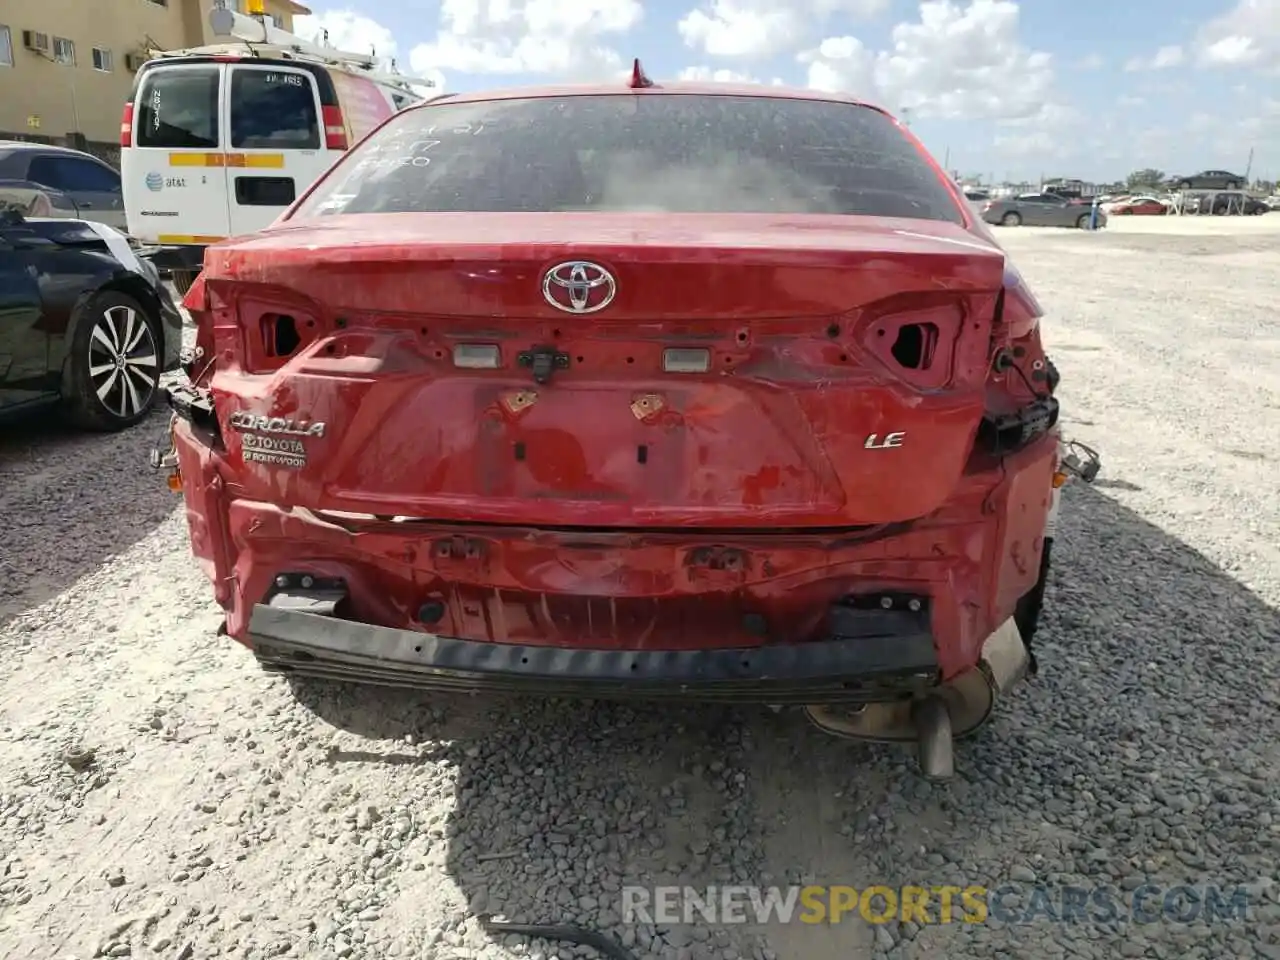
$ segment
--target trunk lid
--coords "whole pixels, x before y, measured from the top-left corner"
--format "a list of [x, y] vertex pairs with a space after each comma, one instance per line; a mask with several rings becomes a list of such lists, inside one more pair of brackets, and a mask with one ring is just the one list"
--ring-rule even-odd
[[[1004, 253], [955, 223], [860, 217], [594, 214], [408, 214], [341, 216], [283, 225], [209, 250], [205, 278], [220, 361], [213, 388], [232, 457], [243, 462], [245, 494], [317, 509], [450, 520], [603, 527], [785, 528], [889, 523], [926, 515], [945, 501], [962, 473], [983, 408], [994, 304], [1004, 282]], [[606, 272], [613, 278], [612, 299], [593, 313], [564, 312], [575, 287], [595, 308], [611, 286], [593, 283]]]

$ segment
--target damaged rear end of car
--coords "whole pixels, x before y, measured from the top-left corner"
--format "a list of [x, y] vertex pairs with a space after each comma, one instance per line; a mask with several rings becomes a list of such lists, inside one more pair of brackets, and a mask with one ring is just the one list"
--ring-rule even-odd
[[[642, 93], [467, 99], [411, 110], [353, 151], [273, 229], [212, 247], [186, 302], [198, 330], [185, 384], [171, 390], [174, 482], [185, 497], [193, 551], [212, 581], [229, 632], [273, 672], [437, 689], [800, 705], [825, 730], [857, 738], [919, 741], [926, 773], [947, 775], [951, 738], [981, 726], [999, 693], [1026, 673], [1062, 472], [1055, 372], [1039, 341], [1040, 308], [1004, 255], [904, 129], [871, 107], [814, 98], [675, 94]], [[743, 130], [732, 167], [677, 140], [698, 113]], [[873, 175], [841, 173], [856, 159]]]

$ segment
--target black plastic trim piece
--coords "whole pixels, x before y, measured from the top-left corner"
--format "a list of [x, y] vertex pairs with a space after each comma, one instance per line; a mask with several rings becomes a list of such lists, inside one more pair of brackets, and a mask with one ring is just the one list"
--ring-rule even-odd
[[934, 686], [939, 672], [933, 638], [917, 616], [904, 613], [895, 619], [882, 610], [863, 612], [844, 607], [833, 608], [830, 638], [801, 644], [780, 644], [746, 648], [646, 651], [535, 646], [456, 639], [413, 630], [390, 628], [259, 604], [254, 607], [249, 626], [250, 641], [261, 666], [273, 672], [440, 690], [489, 690], [589, 698], [765, 703], [821, 703], [896, 699]]
[[162, 388], [169, 406], [178, 416], [197, 427], [217, 433], [219, 428], [211, 397], [185, 384], [177, 383]]
[[1044, 435], [1056, 425], [1059, 415], [1059, 402], [1055, 397], [1045, 396], [1034, 401], [1012, 414], [985, 414], [978, 427], [978, 443], [990, 453], [997, 455], [1008, 454], [1026, 446], [1036, 439]]

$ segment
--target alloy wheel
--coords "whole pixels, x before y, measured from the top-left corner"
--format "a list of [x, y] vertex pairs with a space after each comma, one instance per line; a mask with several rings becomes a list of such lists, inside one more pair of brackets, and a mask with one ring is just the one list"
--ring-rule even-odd
[[149, 324], [131, 307], [118, 305], [107, 308], [98, 318], [89, 339], [89, 376], [93, 389], [104, 408], [116, 417], [127, 419], [135, 416], [150, 404], [158, 383], [159, 359], [154, 336]]

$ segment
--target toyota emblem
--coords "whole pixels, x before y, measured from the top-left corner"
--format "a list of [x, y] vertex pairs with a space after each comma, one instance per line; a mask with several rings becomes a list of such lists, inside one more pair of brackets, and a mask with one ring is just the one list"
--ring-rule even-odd
[[567, 313], [584, 314], [596, 312], [608, 306], [616, 295], [617, 285], [613, 275], [600, 265], [585, 261], [566, 261], [553, 266], [545, 273], [542, 287], [545, 300], [552, 306]]

